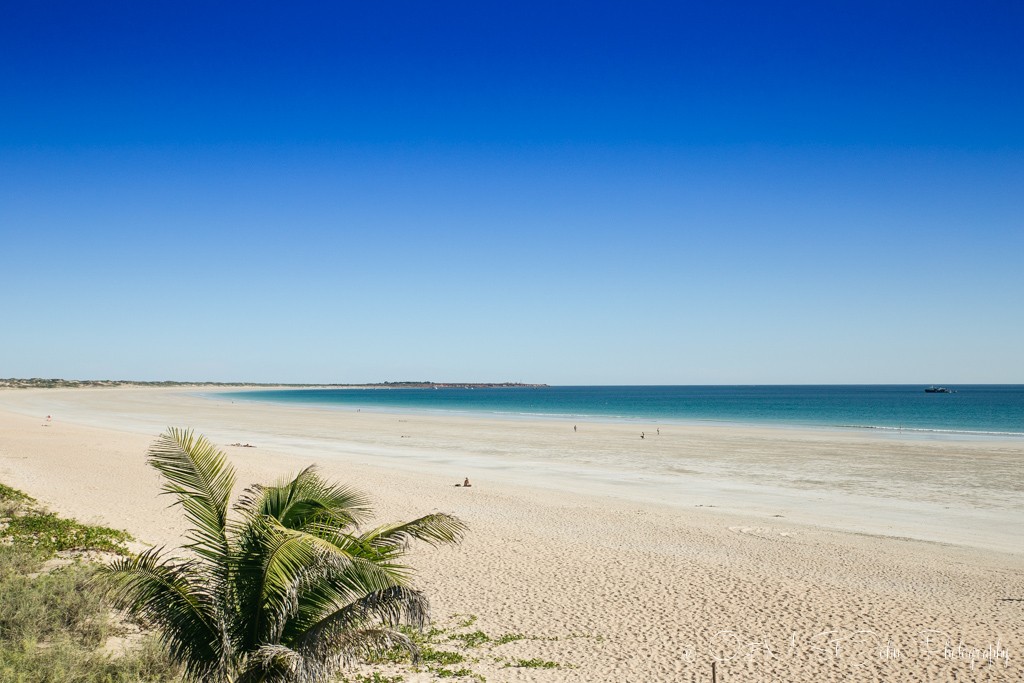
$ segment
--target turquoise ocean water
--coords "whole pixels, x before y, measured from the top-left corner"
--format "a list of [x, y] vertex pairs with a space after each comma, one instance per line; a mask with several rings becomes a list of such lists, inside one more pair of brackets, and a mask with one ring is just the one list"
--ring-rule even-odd
[[384, 411], [438, 411], [511, 416], [561, 418], [572, 420], [603, 419], [655, 422], [714, 422], [764, 425], [829, 427], [950, 433], [1024, 436], [1024, 385], [954, 385], [955, 394], [925, 394], [923, 385], [773, 386], [558, 386], [537, 388], [419, 389], [313, 389], [242, 391], [225, 395], [239, 399], [354, 408]]

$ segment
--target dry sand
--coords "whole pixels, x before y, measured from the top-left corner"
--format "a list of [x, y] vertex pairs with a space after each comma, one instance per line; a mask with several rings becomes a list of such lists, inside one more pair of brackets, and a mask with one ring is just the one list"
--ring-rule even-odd
[[[709, 681], [713, 659], [721, 681], [1024, 681], [1024, 440], [885, 436], [840, 431], [661, 425], [662, 435], [639, 441], [639, 431], [656, 425], [584, 423], [577, 434], [564, 422], [513, 420], [274, 406], [198, 397], [193, 389], [0, 390], [0, 481], [24, 490], [64, 515], [127, 529], [147, 543], [176, 544], [185, 527], [158, 492], [159, 480], [145, 464], [146, 447], [166, 425], [191, 426], [221, 444], [249, 442], [257, 448], [225, 447], [243, 484], [280, 479], [315, 461], [326, 475], [363, 488], [374, 497], [382, 519], [402, 519], [440, 509], [458, 515], [472, 527], [464, 543], [454, 548], [418, 549], [413, 560], [439, 623], [452, 624], [458, 614], [479, 616], [474, 627], [493, 635], [515, 632], [535, 637], [498, 646], [475, 669], [493, 681]], [[500, 668], [492, 657], [556, 660], [559, 670]], [[452, 486], [467, 475], [475, 484], [470, 490]], [[426, 674], [405, 674], [408, 681], [427, 680]]]

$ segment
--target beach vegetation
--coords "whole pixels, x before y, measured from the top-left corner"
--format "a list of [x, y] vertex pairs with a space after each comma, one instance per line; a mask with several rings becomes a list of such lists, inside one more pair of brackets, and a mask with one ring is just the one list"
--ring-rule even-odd
[[31, 498], [26, 494], [16, 489], [0, 483], [0, 502], [35, 501]]
[[342, 677], [339, 679], [339, 683], [402, 683], [405, 678], [401, 675], [386, 675], [379, 672], [373, 672], [369, 674], [355, 674], [352, 678]]
[[[371, 665], [410, 666], [416, 671], [427, 672], [435, 678], [467, 678], [479, 681], [485, 681], [483, 674], [472, 670], [471, 666], [479, 664], [500, 668], [569, 669], [575, 666], [537, 658], [530, 659], [501, 656], [497, 647], [518, 641], [559, 641], [557, 637], [534, 636], [521, 633], [507, 633], [500, 636], [492, 636], [481, 630], [465, 631], [466, 624], [475, 625], [476, 619], [469, 620], [465, 615], [454, 614], [450, 618], [455, 623], [446, 627], [433, 626], [429, 629], [418, 630], [402, 627], [407, 636], [416, 644], [420, 652], [420, 658], [414, 662], [406, 649], [396, 647], [374, 655], [367, 660]], [[464, 648], [460, 653], [444, 648], [445, 643], [450, 647]], [[573, 638], [590, 636], [573, 634]]]
[[439, 678], [471, 678], [482, 682], [487, 680], [483, 676], [466, 668], [454, 669], [450, 669], [443, 667], [430, 668], [430, 672]]
[[421, 630], [427, 621], [427, 598], [411, 585], [411, 571], [402, 558], [413, 540], [435, 545], [458, 543], [466, 528], [462, 522], [449, 514], [433, 513], [411, 521], [358, 530], [372, 512], [367, 499], [358, 491], [323, 480], [311, 466], [289, 481], [269, 486], [251, 485], [231, 509], [228, 503], [236, 477], [224, 454], [192, 431], [170, 428], [150, 447], [148, 462], [165, 478], [163, 489], [183, 511], [190, 524], [188, 556], [174, 558], [156, 547], [136, 557], [120, 559], [100, 570], [100, 579], [114, 605], [155, 628], [172, 659], [182, 666], [185, 680], [233, 683], [327, 681], [344, 666], [374, 653], [397, 649], [407, 651], [412, 662], [429, 655], [440, 663], [456, 659], [432, 650], [423, 653], [408, 633]]
[[0, 525], [0, 658], [0, 683], [66, 683], [152, 683], [178, 681], [177, 670], [155, 638], [140, 636], [132, 647], [105, 648], [111, 637], [139, 629], [118, 619], [103, 601], [102, 592], [94, 581], [97, 564], [82, 559], [98, 551], [122, 551], [126, 533], [70, 522], [43, 510], [29, 495], [0, 484], [0, 509], [6, 518]]
[[46, 642], [26, 641], [15, 643], [0, 640], [0, 682], [5, 683], [106, 683], [171, 683], [179, 679], [172, 664], [168, 661], [160, 643], [153, 637], [131, 651], [117, 656], [99, 649], [87, 647], [70, 637], [60, 636]]
[[425, 643], [419, 648], [420, 652], [419, 660], [428, 665], [434, 663], [444, 665], [450, 665], [464, 663], [466, 660], [465, 656], [457, 652], [436, 649]]
[[472, 626], [476, 623], [478, 619], [477, 615], [470, 614], [468, 615], [453, 615], [461, 620], [458, 623], [458, 627], [463, 628], [467, 628]]
[[0, 532], [4, 537], [16, 542], [30, 544], [49, 556], [64, 551], [100, 551], [124, 554], [128, 552], [124, 543], [132, 538], [125, 532], [105, 527], [82, 524], [74, 520], [62, 518], [51, 512], [34, 511], [30, 513], [11, 517]]
[[[108, 550], [103, 527], [77, 526], [87, 530], [57, 544], [37, 544], [38, 527], [31, 533], [7, 536], [7, 546], [0, 549], [0, 602], [5, 608], [0, 615], [0, 683], [27, 681], [137, 682], [181, 681], [181, 669], [172, 662], [160, 634], [144, 630], [153, 623], [147, 618], [132, 624], [121, 620], [102, 601], [101, 584], [96, 581], [91, 542]], [[432, 680], [462, 679], [485, 682], [484, 675], [472, 669], [478, 662], [502, 668], [526, 662], [528, 668], [545, 668], [528, 660], [513, 660], [497, 655], [497, 647], [520, 640], [558, 640], [514, 632], [493, 636], [476, 627], [477, 615], [453, 614], [447, 624], [432, 624], [421, 628], [411, 623], [395, 628], [413, 647], [398, 643], [383, 651], [371, 653], [362, 663], [367, 667], [382, 666], [385, 671], [361, 671], [338, 678], [341, 683], [401, 683], [403, 676], [392, 667], [406, 668], [429, 675]], [[8, 509], [5, 518], [41, 516], [49, 520], [58, 519], [21, 491], [0, 484], [0, 510]], [[130, 641], [113, 648], [103, 645], [128, 632]], [[57, 557], [56, 563], [72, 563], [51, 571], [44, 563]], [[87, 552], [56, 550], [73, 546], [83, 547]], [[128, 538], [123, 532], [117, 532], [116, 538]]]
[[492, 642], [491, 636], [480, 630], [476, 630], [468, 633], [454, 633], [449, 636], [449, 640], [460, 641], [465, 647], [472, 648], [478, 647], [484, 644]]
[[0, 484], [0, 544], [33, 549], [46, 558], [53, 557], [56, 553], [72, 551], [95, 551], [127, 554], [126, 542], [133, 539], [125, 531], [99, 526], [83, 524], [71, 519], [62, 518], [39, 505], [36, 500], [16, 489]]
[[530, 659], [517, 659], [505, 665], [507, 669], [513, 667], [518, 668], [532, 668], [551, 669], [562, 668], [559, 663], [538, 658], [532, 658]]

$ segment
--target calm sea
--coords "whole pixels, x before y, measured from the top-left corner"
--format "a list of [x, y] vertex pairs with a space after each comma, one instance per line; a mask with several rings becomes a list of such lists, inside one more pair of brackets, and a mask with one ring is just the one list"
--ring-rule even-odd
[[667, 422], [721, 422], [764, 425], [821, 426], [888, 430], [1015, 435], [1024, 436], [1024, 385], [956, 385], [952, 394], [925, 393], [922, 385], [773, 386], [559, 386], [540, 388], [453, 389], [311, 389], [246, 391], [227, 394], [235, 398], [283, 403], [340, 406], [372, 410], [437, 411], [515, 416], [538, 416], [579, 420], [604, 419]]

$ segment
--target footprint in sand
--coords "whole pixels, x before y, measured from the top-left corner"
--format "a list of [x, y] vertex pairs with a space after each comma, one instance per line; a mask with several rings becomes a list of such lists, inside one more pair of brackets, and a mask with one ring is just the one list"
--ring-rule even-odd
[[762, 527], [733, 526], [728, 529], [735, 533], [752, 536], [766, 540], [771, 540], [775, 541], [782, 540], [792, 540], [796, 535], [794, 532]]

